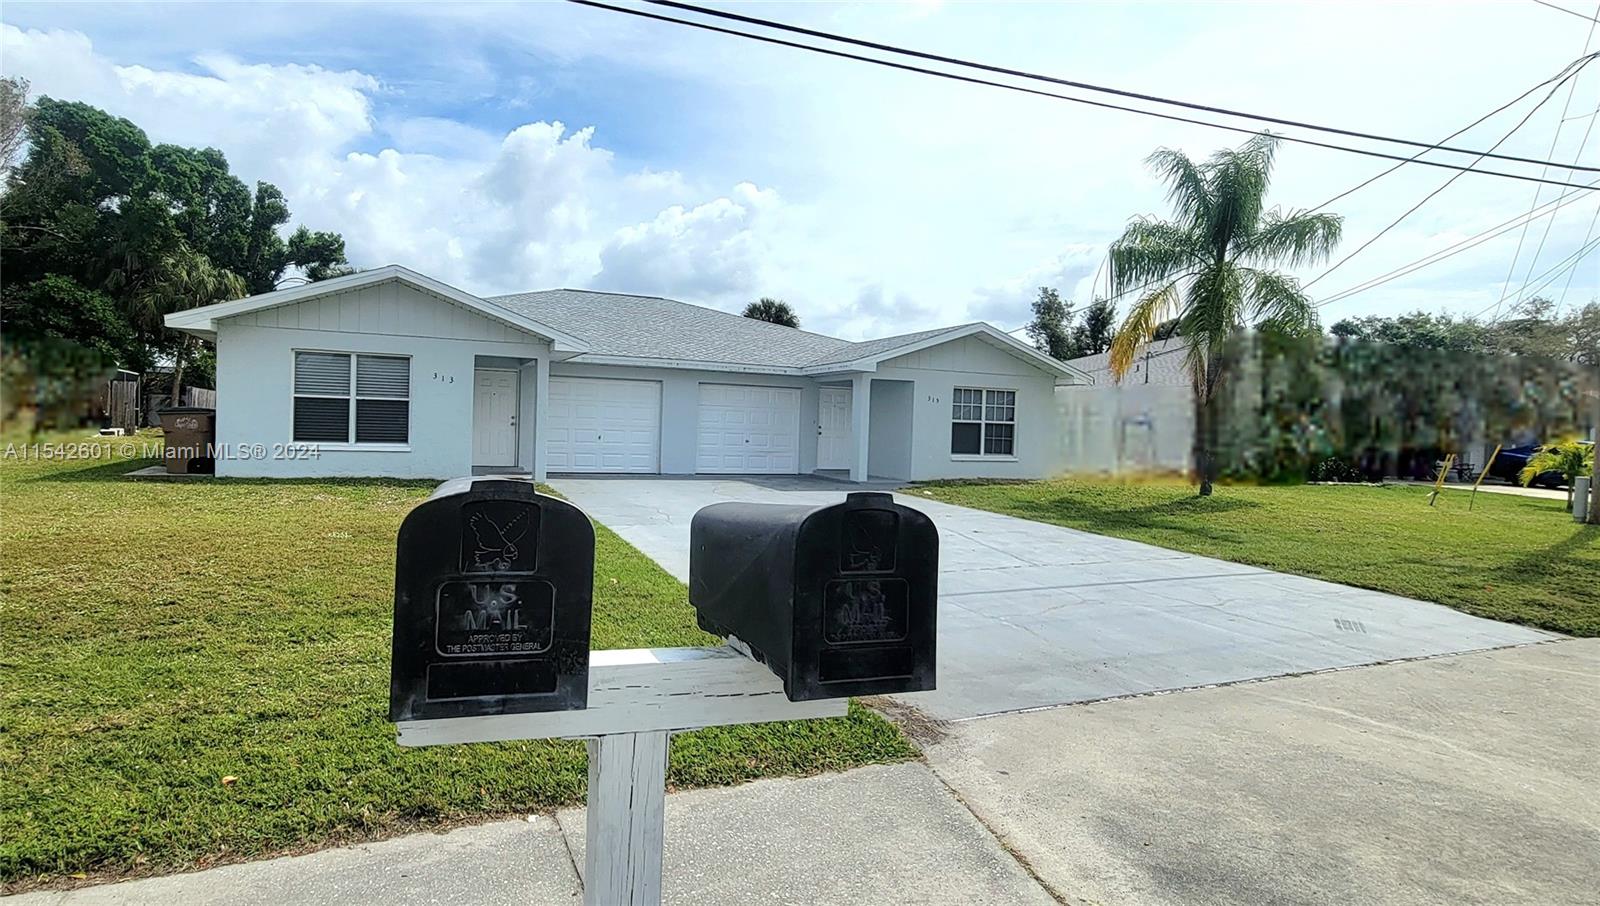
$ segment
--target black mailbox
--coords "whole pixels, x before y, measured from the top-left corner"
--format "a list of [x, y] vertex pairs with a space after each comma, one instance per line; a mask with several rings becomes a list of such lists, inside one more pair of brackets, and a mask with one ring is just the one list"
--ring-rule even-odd
[[586, 708], [595, 544], [593, 526], [581, 510], [565, 501], [538, 493], [531, 481], [505, 478], [463, 478], [446, 482], [404, 519], [397, 539], [390, 719], [394, 721], [578, 709]]
[[691, 522], [690, 600], [701, 628], [718, 635], [735, 636], [782, 679], [788, 699], [797, 701], [934, 689], [938, 539], [934, 522], [921, 512], [896, 503], [888, 493], [850, 493], [843, 503], [823, 507], [740, 503], [713, 504], [698, 511]]

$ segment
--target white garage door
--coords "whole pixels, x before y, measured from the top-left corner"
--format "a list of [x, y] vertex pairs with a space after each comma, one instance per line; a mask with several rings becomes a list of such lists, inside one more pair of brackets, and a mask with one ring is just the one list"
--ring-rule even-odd
[[659, 382], [559, 377], [549, 378], [549, 409], [545, 421], [548, 472], [654, 473], [659, 471], [660, 389]]
[[700, 384], [697, 429], [696, 472], [703, 473], [744, 474], [796, 474], [799, 470], [800, 391], [796, 389], [742, 385]]

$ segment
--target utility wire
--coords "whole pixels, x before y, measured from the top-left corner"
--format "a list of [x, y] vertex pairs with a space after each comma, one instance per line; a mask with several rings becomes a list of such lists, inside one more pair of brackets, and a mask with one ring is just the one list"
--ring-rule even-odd
[[[1504, 303], [1510, 292], [1511, 280], [1520, 257], [1527, 230], [1526, 224], [1521, 233], [1504, 281], [1501, 294], [1494, 307], [1496, 318], [1499, 314], [1500, 306]], [[1569, 86], [1569, 92], [1552, 138], [1549, 155], [1553, 155], [1558, 144], [1578, 82], [1575, 78]], [[1524, 289], [1542, 251], [1554, 219], [1546, 222], [1545, 230], [1524, 277]], [[1592, 41], [1596, 24], [1600, 24], [1600, 20], [1590, 22], [1582, 52], [1587, 53]], [[1594, 123], [1592, 118], [1574, 160], [1576, 162], [1586, 144]], [[1530, 205], [1530, 210], [1537, 206], [1542, 193], [1543, 186], [1536, 186], [1534, 195]], [[1541, 176], [1547, 175], [1547, 171], [1541, 168]], [[1518, 303], [1521, 298], [1521, 290], [1519, 290]]]
[[[1600, 222], [1600, 206], [1597, 206], [1595, 214], [1592, 216], [1582, 244], [1587, 244], [1594, 232], [1597, 222]], [[1578, 272], [1575, 267], [1569, 273], [1558, 301], [1558, 307], [1565, 304], [1566, 295], [1570, 289], [1573, 277]]]
[[[1590, 241], [1537, 277], [1538, 285], [1532, 288], [1531, 294], [1536, 295], [1560, 276], [1560, 273], [1570, 269], [1575, 269], [1580, 262], [1597, 247], [1600, 247], [1600, 237]], [[1520, 302], [1507, 310], [1503, 315], [1498, 314], [1489, 320], [1491, 325], [1510, 317], [1522, 308]], [[1476, 319], [1490, 309], [1486, 308], [1472, 316]]]
[[1600, 22], [1600, 18], [1593, 17], [1571, 9], [1543, 0], [1533, 0], [1536, 4], [1592, 22]]
[[[1154, 111], [1141, 109], [907, 64], [722, 27], [714, 25], [591, 0], [567, 0], [579, 5], [688, 27], [821, 54], [971, 84], [984, 85], [1044, 97], [1250, 135], [1260, 134], [1261, 130], [1234, 126]], [[1495, 170], [1484, 170], [1437, 161], [1415, 159], [1387, 153], [1323, 142], [1301, 137], [1275, 134], [1280, 140], [1379, 158], [1484, 175], [1572, 188], [1590, 188], [1586, 184], [1547, 179]]]
[[[1481, 124], [1492, 117], [1515, 105], [1544, 86], [1567, 76], [1575, 66], [1580, 68], [1588, 63], [1585, 57], [1581, 57], [1569, 63], [1559, 72], [1547, 79], [1529, 88], [1510, 101], [1503, 104], [1441, 140], [1448, 141]], [[1315, 213], [1403, 167], [1407, 163], [1414, 162], [1427, 151], [1423, 151], [1409, 159], [1393, 165], [1362, 182], [1340, 193], [1310, 209], [1305, 213]]]
[[[1303, 286], [1309, 288], [1329, 275], [1376, 242], [1396, 226], [1459, 179], [1463, 173], [1457, 173], [1429, 193], [1372, 237]], [[1546, 103], [1551, 99], [1565, 81], [1576, 78], [1587, 64], [1593, 61], [1593, 55], [1583, 58], [1583, 63], [1573, 68], [1559, 81], [1509, 130], [1488, 150], [1493, 151], [1515, 134]], [[1468, 168], [1476, 165], [1476, 159]]]
[[[1338, 292], [1316, 303], [1318, 308], [1344, 299], [1425, 268], [1516, 229], [1529, 218], [1538, 219], [1551, 214], [1557, 209], [1582, 200], [1578, 191], [1570, 191], [1547, 202], [1534, 212], [1517, 215], [1484, 231], [1440, 249], [1388, 272]], [[1600, 180], [1594, 184], [1600, 187]]]
[[[674, 0], [643, 0], [649, 4], [824, 40], [919, 59], [1122, 97], [1204, 112], [1248, 119], [1351, 137], [1435, 150], [1534, 164], [1562, 166], [1553, 162], [1508, 155], [1488, 154], [1473, 150], [1352, 130], [1153, 95], [999, 66], [892, 45]], [[1568, 168], [1600, 172], [1600, 168]]]

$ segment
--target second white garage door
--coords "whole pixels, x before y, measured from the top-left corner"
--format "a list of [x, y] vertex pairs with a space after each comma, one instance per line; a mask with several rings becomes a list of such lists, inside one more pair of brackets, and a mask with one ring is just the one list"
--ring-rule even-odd
[[549, 378], [549, 408], [544, 426], [547, 436], [547, 470], [554, 472], [658, 473], [659, 469], [660, 413], [661, 385], [657, 382], [559, 377]]
[[796, 474], [799, 470], [800, 393], [799, 389], [723, 384], [700, 384], [696, 442], [696, 472], [718, 474]]

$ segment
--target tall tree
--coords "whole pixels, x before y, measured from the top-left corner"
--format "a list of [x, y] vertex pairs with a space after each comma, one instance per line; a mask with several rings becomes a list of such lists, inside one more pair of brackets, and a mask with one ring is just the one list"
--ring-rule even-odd
[[1032, 305], [1033, 320], [1024, 329], [1037, 350], [1059, 360], [1071, 359], [1081, 354], [1072, 342], [1071, 323], [1073, 314], [1061, 299], [1057, 290], [1050, 287], [1041, 286]]
[[[0, 215], [0, 295], [8, 338], [23, 340], [35, 335], [95, 348], [119, 347], [118, 363], [134, 369], [146, 369], [162, 356], [186, 353], [188, 342], [150, 316], [152, 298], [173, 299], [174, 273], [199, 274], [203, 263], [214, 274], [235, 273], [245, 284], [216, 283], [235, 295], [269, 291], [281, 284], [289, 268], [299, 268], [305, 279], [318, 280], [347, 272], [342, 236], [301, 227], [286, 239], [281, 233], [290, 220], [289, 206], [276, 186], [258, 182], [254, 193], [231, 171], [221, 151], [152, 144], [138, 125], [86, 104], [41, 97], [26, 113], [27, 156], [7, 177]], [[103, 329], [109, 312], [122, 321], [120, 330]], [[194, 281], [177, 280], [188, 288], [177, 295], [194, 297]], [[76, 305], [79, 311], [42, 310]]]
[[[185, 247], [160, 262], [155, 281], [136, 297], [135, 319], [141, 323], [160, 322], [167, 314], [217, 302], [243, 297], [246, 293], [244, 280], [229, 270], [217, 267], [204, 255]], [[171, 388], [172, 406], [182, 404], [182, 384], [191, 346], [189, 335], [180, 333], [173, 349], [173, 378]]]
[[1092, 355], [1107, 352], [1110, 348], [1115, 335], [1116, 319], [1116, 309], [1114, 304], [1109, 298], [1098, 298], [1083, 312], [1083, 321], [1073, 329], [1072, 342], [1078, 356]]
[[769, 297], [762, 297], [757, 301], [748, 304], [742, 312], [744, 317], [798, 329], [800, 323], [797, 313], [784, 301]]
[[1290, 334], [1316, 329], [1317, 313], [1296, 279], [1270, 267], [1310, 265], [1326, 259], [1340, 239], [1342, 220], [1338, 215], [1264, 209], [1278, 140], [1263, 132], [1236, 149], [1220, 151], [1201, 164], [1172, 149], [1158, 149], [1147, 162], [1166, 181], [1174, 220], [1138, 217], [1109, 248], [1111, 295], [1139, 293], [1111, 344], [1110, 367], [1118, 380], [1131, 369], [1140, 348], [1151, 340], [1162, 321], [1175, 317], [1177, 335], [1186, 340], [1196, 407], [1194, 454], [1202, 497], [1211, 493], [1216, 472], [1214, 398], [1222, 377], [1224, 344], [1240, 329], [1254, 324]]
[[0, 78], [0, 178], [9, 173], [24, 142], [27, 113], [28, 80], [21, 78]]

